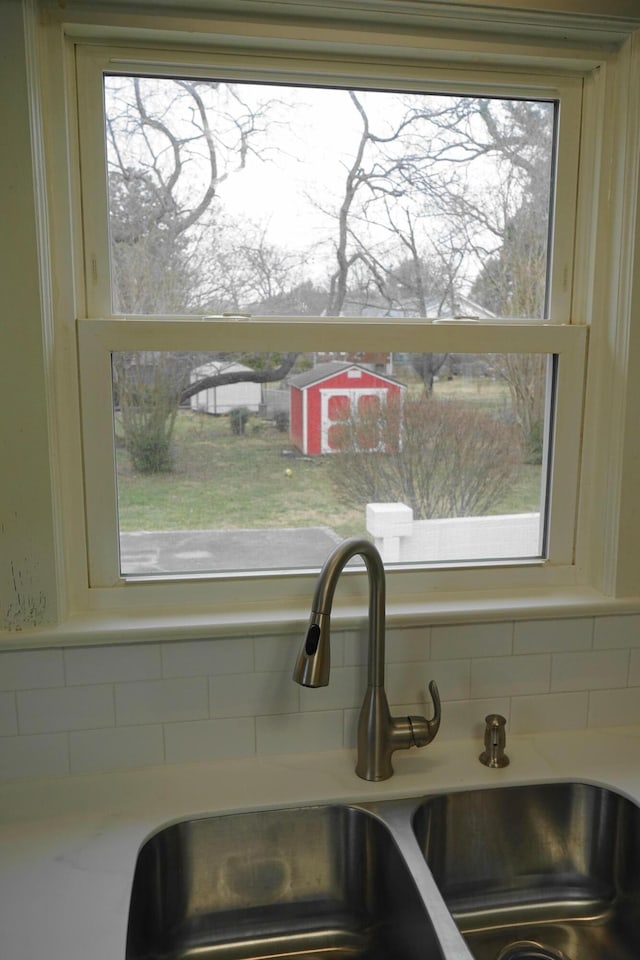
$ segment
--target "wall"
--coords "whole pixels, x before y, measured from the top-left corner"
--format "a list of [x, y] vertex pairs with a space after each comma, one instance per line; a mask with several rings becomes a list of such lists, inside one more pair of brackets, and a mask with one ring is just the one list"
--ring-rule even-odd
[[3, 132], [0, 154], [0, 188], [1, 192], [0, 271], [2, 314], [0, 324], [0, 356], [3, 365], [0, 380], [0, 453], [2, 498], [0, 504], [0, 630], [22, 628], [57, 620], [57, 597], [46, 386], [47, 378], [41, 318], [39, 251], [36, 236], [36, 201], [33, 184], [33, 165], [22, 10], [19, 0], [9, 0], [0, 6], [0, 89], [11, 93], [0, 98], [0, 128]]
[[[313, 691], [295, 687], [290, 677], [298, 641], [276, 636], [58, 649], [0, 652], [0, 780], [241, 755], [329, 749], [351, 744], [364, 682], [364, 638], [356, 632], [337, 635], [333, 651], [334, 671], [329, 688]], [[11, 628], [12, 641], [35, 625], [57, 621], [62, 615], [58, 602], [59, 565], [54, 535], [53, 462], [49, 442], [47, 328], [43, 320], [36, 225], [39, 209], [33, 186], [33, 152], [21, 0], [4, 0], [0, 6], [0, 88], [12, 92], [0, 100], [4, 150], [0, 151], [2, 320], [0, 324], [0, 453], [2, 494], [0, 512], [0, 630]], [[441, 737], [480, 736], [483, 716], [490, 711], [503, 711], [513, 732], [640, 722], [640, 616], [626, 616], [389, 630], [387, 677], [393, 709], [423, 713], [422, 691], [430, 678], [438, 681], [445, 704]]]
[[[325, 689], [303, 689], [292, 682], [291, 675], [300, 640], [275, 636], [195, 642], [59, 649], [0, 653], [0, 780], [245, 756], [328, 750], [354, 746], [356, 721], [366, 682], [366, 637], [352, 631], [333, 635], [331, 684]], [[393, 714], [428, 713], [424, 692], [429, 679], [436, 679], [444, 703], [440, 738], [476, 737], [480, 746], [485, 714], [498, 711], [507, 717], [509, 734], [640, 723], [640, 615], [388, 630], [386, 685]]]

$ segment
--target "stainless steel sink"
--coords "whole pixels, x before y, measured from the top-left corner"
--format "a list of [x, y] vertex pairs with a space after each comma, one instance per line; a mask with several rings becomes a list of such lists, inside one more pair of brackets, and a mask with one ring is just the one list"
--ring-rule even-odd
[[633, 803], [610, 790], [580, 783], [560, 783], [466, 791], [427, 798], [414, 815], [414, 832], [437, 885], [472, 953], [480, 960], [637, 960], [640, 955], [640, 810]]
[[640, 960], [640, 808], [612, 790], [579, 783], [556, 783], [474, 790], [370, 804], [303, 807], [188, 820], [159, 830], [140, 850], [133, 882], [126, 952], [126, 960], [344, 960], [544, 960]]
[[444, 960], [444, 955], [414, 878], [387, 825], [365, 809], [345, 805], [286, 809], [191, 820], [167, 826], [146, 842], [139, 854], [133, 882], [126, 952], [127, 960], [245, 960], [271, 957], [322, 960], [347, 958], [373, 960]]

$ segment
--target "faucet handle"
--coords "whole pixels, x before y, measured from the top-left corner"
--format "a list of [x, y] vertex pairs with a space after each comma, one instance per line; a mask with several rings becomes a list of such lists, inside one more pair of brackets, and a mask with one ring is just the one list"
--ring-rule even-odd
[[418, 716], [408, 716], [414, 745], [420, 747], [427, 745], [434, 739], [438, 732], [441, 720], [441, 703], [437, 683], [433, 680], [429, 682], [429, 692], [433, 701], [434, 713], [432, 719], [428, 720], [424, 717]]

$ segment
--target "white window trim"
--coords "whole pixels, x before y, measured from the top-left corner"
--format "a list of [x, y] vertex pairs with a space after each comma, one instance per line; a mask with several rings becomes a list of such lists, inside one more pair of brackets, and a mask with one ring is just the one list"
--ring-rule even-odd
[[[510, 568], [500, 584], [487, 569], [458, 570], [454, 592], [444, 572], [389, 574], [389, 611], [400, 622], [436, 622], [589, 613], [640, 609], [636, 579], [640, 522], [628, 508], [636, 480], [639, 443], [631, 436], [634, 423], [629, 371], [633, 362], [640, 363], [640, 331], [631, 330], [631, 318], [640, 298], [640, 285], [635, 281], [633, 251], [637, 240], [637, 154], [640, 143], [640, 111], [630, 94], [640, 75], [640, 54], [636, 35], [620, 50], [604, 50], [594, 35], [592, 48], [537, 41], [513, 46], [505, 39], [437, 40], [413, 31], [394, 42], [395, 52], [403, 46], [411, 55], [421, 45], [458, 61], [470, 55], [479, 63], [535, 65], [546, 69], [585, 73], [587, 101], [585, 130], [595, 159], [582, 165], [578, 227], [577, 262], [572, 311], [595, 323], [589, 367], [586, 428], [581, 461], [591, 480], [578, 505], [576, 554], [569, 565]], [[43, 102], [48, 165], [51, 258], [56, 284], [51, 298], [57, 333], [52, 347], [57, 385], [52, 400], [59, 428], [56, 474], [60, 503], [58, 530], [64, 569], [62, 587], [67, 611], [60, 626], [47, 632], [52, 642], [102, 642], [120, 637], [213, 636], [217, 630], [267, 632], [299, 618], [306, 607], [313, 576], [267, 577], [272, 593], [257, 594], [232, 578], [217, 599], [199, 583], [135, 584], [135, 589], [89, 588], [84, 548], [85, 528], [80, 497], [80, 438], [75, 429], [79, 404], [69, 318], [86, 315], [84, 288], [71, 273], [70, 247], [81, 263], [79, 235], [70, 218], [70, 204], [79, 205], [80, 188], [72, 173], [69, 186], [69, 149], [75, 152], [73, 125], [66, 127], [66, 112], [73, 113], [70, 63], [60, 43], [61, 19], [68, 18], [67, 35], [103, 38], [141, 30], [131, 17], [81, 13], [78, 17], [57, 13], [40, 27], [44, 42]], [[372, 41], [359, 30], [340, 36], [340, 25], [301, 30], [267, 23], [235, 24], [227, 19], [223, 25], [209, 22], [197, 40], [210, 33], [230, 44], [230, 37], [253, 34], [254, 47], [264, 46], [265, 37], [286, 34], [291, 47], [313, 36], [317, 44], [331, 44], [331, 39]], [[360, 616], [365, 585], [358, 576], [344, 578], [344, 614]], [[618, 147], [614, 164], [596, 148], [604, 138]], [[175, 19], [159, 18], [153, 24], [180, 39]], [[605, 408], [609, 399], [623, 419], [613, 424]], [[631, 31], [616, 24], [609, 41]], [[92, 339], [100, 327], [117, 321], [99, 321], [93, 327]], [[608, 509], [595, 514], [604, 494]], [[592, 279], [596, 263], [603, 275]], [[374, 46], [385, 47], [378, 34]], [[47, 642], [42, 632], [36, 642]]]

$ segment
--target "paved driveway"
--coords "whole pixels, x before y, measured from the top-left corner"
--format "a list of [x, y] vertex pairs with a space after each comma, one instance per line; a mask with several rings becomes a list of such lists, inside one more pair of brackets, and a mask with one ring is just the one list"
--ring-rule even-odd
[[211, 530], [121, 533], [121, 565], [123, 575], [133, 575], [278, 569], [309, 567], [316, 568], [321, 566], [331, 551], [343, 539], [329, 527], [295, 528], [259, 530], [237, 530], [221, 531]]

